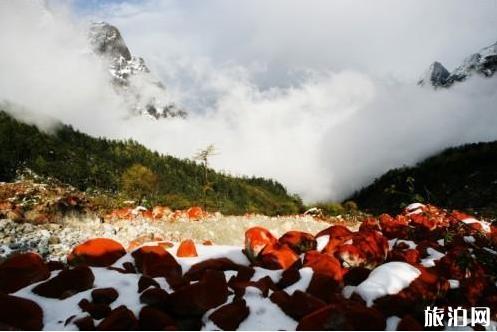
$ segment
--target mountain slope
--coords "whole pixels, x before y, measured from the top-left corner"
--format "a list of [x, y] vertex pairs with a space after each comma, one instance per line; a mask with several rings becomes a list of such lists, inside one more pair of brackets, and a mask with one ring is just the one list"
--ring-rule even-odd
[[440, 63], [436, 61], [429, 67], [427, 71], [419, 81], [418, 84], [423, 85], [429, 84], [434, 87], [450, 87], [456, 82], [461, 82], [474, 75], [480, 75], [486, 77], [492, 76], [497, 70], [497, 42], [480, 50], [464, 59], [463, 63], [450, 72]]
[[376, 213], [381, 211], [396, 212], [407, 203], [414, 201], [421, 201], [436, 204], [444, 207], [480, 213], [486, 216], [497, 217], [497, 141], [495, 142], [470, 144], [448, 149], [419, 163], [415, 166], [391, 170], [349, 198], [356, 201], [360, 208]]
[[[182, 208], [203, 203], [203, 167], [190, 160], [183, 160], [153, 152], [133, 141], [117, 141], [100, 138], [94, 138], [61, 124], [53, 134], [42, 133], [38, 128], [19, 122], [4, 112], [0, 113], [0, 181], [11, 181], [15, 178], [17, 169], [28, 168], [40, 175], [52, 177], [83, 190], [97, 189], [115, 193], [121, 192], [121, 176], [135, 164], [139, 164], [149, 168], [157, 177], [158, 187], [157, 192], [148, 195], [153, 203], [164, 204], [174, 208]], [[207, 176], [213, 190], [206, 191], [208, 207], [229, 214], [242, 214], [246, 212], [256, 212], [270, 215], [295, 213], [302, 209], [302, 203], [298, 197], [289, 195], [281, 184], [270, 179], [256, 178], [239, 178], [220, 174], [210, 169]]]
[[185, 117], [187, 113], [178, 107], [171, 101], [163, 84], [154, 76], [146, 65], [143, 58], [133, 56], [130, 51], [120, 33], [116, 27], [104, 22], [91, 23], [89, 30], [89, 41], [91, 48], [107, 66], [109, 71], [111, 81], [117, 93], [122, 96], [130, 107], [133, 113], [149, 115], [155, 118], [172, 117]]

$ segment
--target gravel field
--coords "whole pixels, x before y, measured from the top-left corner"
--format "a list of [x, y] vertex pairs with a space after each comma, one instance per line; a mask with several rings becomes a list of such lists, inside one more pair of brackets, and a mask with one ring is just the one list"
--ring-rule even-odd
[[141, 218], [130, 220], [119, 220], [102, 223], [99, 218], [66, 217], [58, 223], [52, 223], [37, 225], [26, 223], [16, 223], [7, 219], [0, 220], [0, 256], [6, 256], [15, 251], [34, 251], [39, 253], [48, 260], [64, 260], [72, 247], [90, 238], [101, 237], [111, 238], [120, 242], [126, 247], [134, 240], [139, 239], [143, 242], [160, 239], [175, 242], [190, 238], [199, 243], [209, 240], [216, 244], [234, 245], [243, 246], [245, 230], [253, 226], [262, 226], [268, 229], [274, 234], [279, 236], [290, 230], [300, 230], [314, 234], [331, 225], [330, 224], [310, 217], [282, 217], [252, 216], [248, 217], [215, 215], [206, 219], [195, 221], [184, 218], [180, 218], [174, 221], [151, 221]]

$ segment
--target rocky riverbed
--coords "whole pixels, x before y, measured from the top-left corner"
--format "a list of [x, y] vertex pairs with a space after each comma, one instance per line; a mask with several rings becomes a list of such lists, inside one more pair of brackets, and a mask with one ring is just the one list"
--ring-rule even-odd
[[102, 237], [114, 239], [127, 247], [138, 245], [145, 242], [162, 240], [176, 242], [186, 239], [192, 239], [198, 243], [209, 241], [216, 244], [235, 245], [243, 245], [244, 230], [254, 226], [264, 226], [278, 236], [290, 230], [299, 230], [313, 234], [329, 226], [329, 224], [309, 216], [272, 217], [256, 215], [252, 216], [224, 216], [220, 214], [213, 214], [199, 220], [192, 220], [185, 216], [181, 216], [174, 220], [163, 220], [153, 221], [140, 217], [130, 219], [120, 219], [102, 222], [101, 218], [95, 217], [74, 215], [63, 218], [56, 223], [35, 224], [29, 223], [17, 223], [8, 219], [0, 219], [0, 256], [5, 256], [17, 251], [33, 251], [38, 253], [48, 260], [60, 260], [64, 261], [66, 256], [74, 246], [91, 238]]

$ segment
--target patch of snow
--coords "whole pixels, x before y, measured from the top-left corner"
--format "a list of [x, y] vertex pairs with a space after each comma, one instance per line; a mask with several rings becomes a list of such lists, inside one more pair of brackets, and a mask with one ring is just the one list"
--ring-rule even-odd
[[229, 271], [224, 271], [226, 281], [228, 282], [231, 278], [235, 276], [236, 277], [238, 273], [238, 271], [234, 271], [228, 270]]
[[420, 203], [412, 203], [405, 208], [406, 212], [408, 212], [409, 216], [411, 214], [418, 214], [422, 212], [422, 208], [426, 206], [425, 205]]
[[455, 289], [460, 287], [460, 283], [459, 280], [453, 279], [449, 279], [448, 281], [451, 289]]
[[352, 295], [357, 287], [356, 286], [346, 285], [348, 286], [344, 286], [342, 290], [342, 295], [347, 299], [349, 299]]
[[394, 238], [395, 239], [388, 240], [389, 250], [392, 250], [394, 246], [398, 243], [405, 243], [409, 248], [410, 249], [416, 249], [417, 245], [415, 242], [408, 240], [406, 240]]
[[432, 248], [427, 248], [428, 257], [421, 260], [421, 265], [423, 265], [425, 267], [431, 267], [435, 266], [435, 262], [434, 261], [438, 260], [445, 256], [446, 255]]
[[316, 238], [317, 244], [317, 251], [321, 251], [320, 252], [325, 248], [329, 241], [330, 237], [329, 235], [324, 235]]
[[401, 320], [401, 318], [397, 316], [391, 316], [386, 319], [386, 326], [385, 331], [396, 331], [398, 325]]
[[313, 275], [313, 269], [309, 267], [305, 267], [299, 270], [300, 276], [300, 280], [284, 289], [288, 294], [292, 295], [296, 290], [305, 291], [306, 291], [309, 286], [310, 283]]
[[497, 255], [497, 251], [491, 249], [487, 247], [483, 247], [483, 249], [492, 254]]
[[[113, 309], [121, 305], [126, 305], [137, 317], [140, 310], [143, 306], [140, 302], [138, 294], [138, 282], [141, 274], [125, 274], [105, 268], [90, 267], [95, 277], [94, 288], [81, 292], [62, 300], [43, 297], [32, 292], [32, 289], [44, 281], [33, 284], [18, 291], [12, 295], [30, 299], [34, 301], [42, 308], [43, 312], [44, 330], [72, 330], [76, 327], [70, 324], [64, 326], [65, 321], [72, 315], [79, 315], [83, 313], [78, 304], [82, 299], [87, 299], [91, 302], [91, 292], [96, 288], [114, 287], [119, 293], [119, 297], [109, 306]], [[60, 271], [53, 271], [50, 277], [55, 277]]]
[[445, 242], [443, 238], [438, 240], [437, 239], [437, 243], [441, 246], [444, 246], [445, 244]]
[[473, 236], [464, 236], [463, 238], [466, 243], [475, 243], [476, 240], [475, 239]]
[[271, 270], [258, 267], [254, 267], [255, 272], [251, 279], [251, 281], [257, 281], [264, 277], [269, 276], [274, 283], [277, 283], [281, 278], [283, 271], [284, 270]]
[[177, 243], [172, 247], [167, 249], [174, 257], [181, 266], [184, 274], [193, 266], [193, 265], [208, 259], [221, 258], [225, 257], [237, 264], [242, 265], [248, 266], [250, 263], [247, 257], [242, 253], [242, 248], [238, 246], [222, 245], [207, 245], [195, 244], [198, 256], [199, 257], [177, 257], [176, 255], [179, 244]]
[[376, 299], [388, 295], [396, 294], [405, 288], [422, 273], [419, 270], [410, 264], [403, 262], [390, 262], [379, 266], [372, 271], [367, 279], [357, 286], [355, 293], [361, 296], [366, 301], [367, 306], [371, 306]]
[[490, 225], [488, 222], [480, 220], [474, 219], [476, 218], [467, 218], [461, 221], [466, 224], [470, 224], [477, 223], [481, 225], [484, 232], [489, 233], [491, 230]]
[[298, 324], [295, 320], [288, 316], [275, 304], [268, 298], [263, 298], [260, 289], [253, 287], [247, 287], [245, 293], [245, 300], [250, 312], [249, 316], [240, 324], [238, 330], [251, 330], [249, 331], [265, 330], [270, 326], [272, 330], [295, 330]]
[[389, 251], [390, 250], [392, 250], [395, 245], [395, 244], [398, 239], [396, 238], [395, 238], [388, 240]]

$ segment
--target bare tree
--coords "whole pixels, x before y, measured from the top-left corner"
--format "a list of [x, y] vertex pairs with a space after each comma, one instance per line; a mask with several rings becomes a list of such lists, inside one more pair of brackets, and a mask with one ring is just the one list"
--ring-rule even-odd
[[211, 156], [217, 155], [215, 147], [212, 143], [205, 148], [200, 150], [193, 158], [199, 161], [203, 164], [204, 169], [203, 180], [203, 206], [204, 210], [207, 210], [207, 192], [212, 189], [212, 183], [208, 181], [208, 163]]

